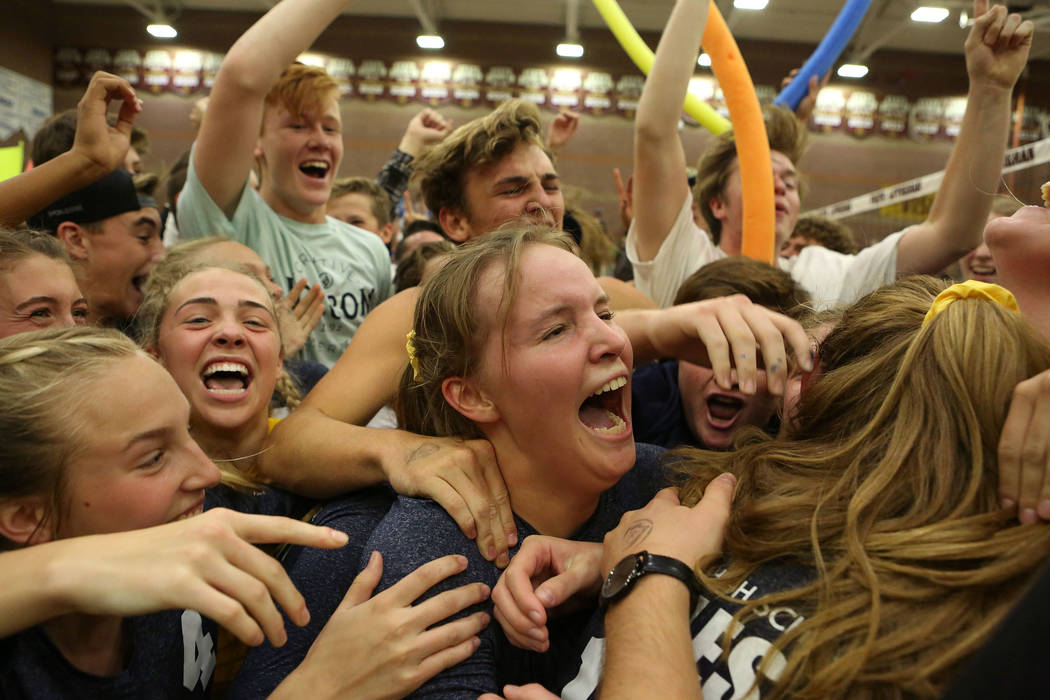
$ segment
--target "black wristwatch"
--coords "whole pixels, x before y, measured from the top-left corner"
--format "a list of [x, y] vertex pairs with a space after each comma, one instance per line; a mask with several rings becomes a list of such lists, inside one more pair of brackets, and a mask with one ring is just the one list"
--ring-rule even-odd
[[611, 603], [624, 597], [641, 577], [651, 573], [659, 573], [677, 578], [685, 584], [690, 593], [690, 611], [695, 610], [698, 597], [701, 593], [701, 585], [694, 571], [682, 561], [669, 557], [642, 551], [627, 556], [610, 571], [601, 588], [600, 605], [603, 609]]

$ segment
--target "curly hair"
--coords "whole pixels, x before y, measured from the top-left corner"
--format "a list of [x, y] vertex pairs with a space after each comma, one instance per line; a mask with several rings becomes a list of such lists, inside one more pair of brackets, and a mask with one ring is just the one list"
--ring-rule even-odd
[[849, 227], [839, 221], [815, 214], [800, 216], [790, 237], [801, 237], [812, 240], [824, 247], [839, 253], [852, 255], [858, 253], [858, 247]]

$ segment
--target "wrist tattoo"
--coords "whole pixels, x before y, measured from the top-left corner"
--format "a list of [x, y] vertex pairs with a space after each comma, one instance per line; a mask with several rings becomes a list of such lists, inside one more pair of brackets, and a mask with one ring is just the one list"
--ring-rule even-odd
[[627, 546], [632, 547], [639, 544], [647, 538], [653, 529], [653, 522], [648, 519], [642, 519], [631, 525], [625, 532], [623, 536], [623, 541]]

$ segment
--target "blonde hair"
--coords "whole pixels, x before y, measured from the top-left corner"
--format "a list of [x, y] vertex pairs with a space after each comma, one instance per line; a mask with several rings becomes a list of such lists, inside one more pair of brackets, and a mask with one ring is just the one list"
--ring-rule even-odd
[[570, 217], [576, 221], [579, 229], [579, 238], [580, 256], [596, 276], [601, 276], [611, 269], [615, 264], [618, 248], [607, 235], [604, 224], [597, 216], [586, 210], [582, 203], [586, 193], [582, 189], [574, 187], [563, 187], [563, 195], [565, 202], [566, 224]]
[[424, 285], [415, 309], [412, 340], [419, 373], [410, 365], [404, 370], [396, 402], [399, 425], [409, 431], [424, 435], [472, 438], [483, 437], [480, 429], [446, 402], [442, 392], [442, 382], [449, 377], [466, 377], [477, 371], [482, 348], [492, 328], [487, 326], [478, 304], [479, 281], [492, 265], [501, 264], [505, 270], [501, 303], [495, 317], [504, 323], [518, 288], [520, 258], [526, 246], [537, 244], [550, 245], [578, 255], [577, 248], [570, 238], [558, 229], [536, 224], [512, 222], [483, 237], [472, 240], [448, 255], [445, 264]]
[[415, 172], [428, 209], [437, 216], [444, 207], [469, 213], [464, 191], [466, 173], [473, 168], [500, 160], [522, 143], [539, 147], [554, 161], [554, 157], [545, 145], [541, 131], [539, 111], [535, 104], [519, 99], [512, 99], [503, 103], [486, 116], [470, 121], [454, 131], [445, 139], [422, 156], [415, 165]]
[[[250, 269], [242, 265], [213, 264], [197, 262], [199, 254], [208, 246], [228, 241], [218, 236], [185, 244], [175, 255], [169, 255], [151, 272], [144, 290], [144, 298], [137, 315], [138, 340], [144, 348], [154, 350], [159, 347], [161, 326], [174, 288], [189, 275], [208, 269], [222, 269], [232, 271], [250, 278], [260, 286], [267, 300], [267, 305], [277, 322], [279, 319], [271, 297], [261, 279]], [[301, 403], [302, 398], [297, 386], [285, 369], [281, 371], [274, 388], [291, 411]], [[278, 343], [282, 345], [280, 322], [276, 324]]]
[[84, 442], [83, 425], [78, 416], [92, 399], [90, 385], [111, 368], [113, 361], [133, 357], [141, 351], [134, 343], [118, 331], [84, 327], [67, 327], [19, 334], [0, 340], [0, 435], [0, 500], [35, 495], [49, 495], [49, 508], [41, 526], [53, 520], [53, 528], [58, 526], [65, 480], [65, 468]]
[[725, 541], [728, 569], [720, 579], [704, 577], [707, 587], [725, 599], [758, 566], [771, 561], [793, 561], [816, 571], [813, 583], [746, 602], [736, 616], [746, 620], [762, 606], [791, 606], [806, 618], [780, 636], [774, 647], [787, 652], [787, 663], [764, 698], [938, 697], [967, 656], [974, 652], [1023, 591], [1050, 551], [1050, 528], [1021, 526], [999, 507], [997, 492], [997, 444], [1015, 384], [1050, 367], [1050, 351], [1020, 316], [993, 302], [973, 300], [954, 302], [923, 328], [922, 319], [941, 284], [918, 278], [881, 290], [846, 312], [843, 321], [853, 334], [835, 330], [820, 348], [825, 375], [802, 397], [796, 427], [784, 442], [756, 436], [734, 453], [688, 452], [688, 468], [694, 475], [681, 491], [684, 503], [695, 503], [707, 483], [723, 470], [735, 473], [739, 482]]
[[47, 233], [25, 228], [19, 229], [10, 229], [0, 226], [0, 273], [6, 273], [11, 271], [25, 260], [38, 255], [63, 262], [70, 266], [70, 259], [64, 245], [54, 236]]

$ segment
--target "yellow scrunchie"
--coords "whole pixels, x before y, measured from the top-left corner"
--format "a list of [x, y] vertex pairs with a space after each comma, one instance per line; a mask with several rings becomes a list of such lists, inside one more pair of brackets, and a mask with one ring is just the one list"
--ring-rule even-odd
[[410, 330], [406, 335], [406, 350], [408, 354], [410, 364], [413, 370], [413, 380], [418, 382], [421, 378], [419, 368], [419, 363], [413, 341], [415, 334], [415, 330]]
[[923, 321], [923, 328], [937, 315], [953, 302], [960, 299], [984, 299], [995, 302], [1015, 312], [1020, 312], [1013, 294], [999, 285], [986, 283], [974, 280], [969, 280], [965, 282], [954, 284], [940, 293], [933, 302]]

